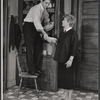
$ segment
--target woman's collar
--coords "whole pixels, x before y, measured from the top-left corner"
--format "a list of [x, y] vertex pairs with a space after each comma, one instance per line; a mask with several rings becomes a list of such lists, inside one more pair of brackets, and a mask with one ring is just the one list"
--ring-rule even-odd
[[72, 27], [68, 27], [70, 28], [64, 29], [64, 32], [66, 32], [70, 30], [71, 28], [72, 30]]

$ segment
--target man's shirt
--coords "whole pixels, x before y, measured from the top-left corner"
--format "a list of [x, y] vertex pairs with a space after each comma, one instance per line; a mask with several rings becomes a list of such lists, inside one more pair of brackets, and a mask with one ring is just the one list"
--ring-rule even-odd
[[44, 10], [44, 9], [41, 3], [37, 4], [39, 5], [36, 5], [30, 9], [27, 15], [24, 20], [24, 22], [33, 22], [36, 29], [39, 30], [43, 29], [43, 27], [41, 23], [41, 20], [42, 14]]

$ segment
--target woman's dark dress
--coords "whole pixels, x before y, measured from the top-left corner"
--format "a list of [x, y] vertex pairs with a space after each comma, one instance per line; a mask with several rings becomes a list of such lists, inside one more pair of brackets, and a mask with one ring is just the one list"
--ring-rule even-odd
[[[57, 46], [54, 58], [54, 61], [55, 59], [58, 63], [58, 88], [71, 89], [73, 89], [73, 72], [75, 68], [74, 68], [75, 66], [74, 65], [76, 64], [78, 55], [78, 36], [76, 32], [72, 29], [68, 30], [70, 31], [65, 32], [61, 32], [59, 37]], [[71, 67], [70, 68], [66, 68], [65, 64], [69, 59], [70, 56], [74, 56], [74, 59]]]

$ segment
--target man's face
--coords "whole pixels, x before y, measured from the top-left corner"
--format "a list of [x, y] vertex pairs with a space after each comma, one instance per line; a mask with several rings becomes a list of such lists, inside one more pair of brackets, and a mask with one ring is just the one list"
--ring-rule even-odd
[[49, 6], [50, 2], [50, 0], [44, 0], [46, 1], [41, 1], [42, 4], [45, 9]]

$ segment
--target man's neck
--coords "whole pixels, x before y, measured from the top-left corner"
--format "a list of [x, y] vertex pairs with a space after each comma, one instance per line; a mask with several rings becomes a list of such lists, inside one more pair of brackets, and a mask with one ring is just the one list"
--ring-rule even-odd
[[43, 7], [42, 1], [40, 4], [43, 10], [45, 10], [44, 5]]
[[43, 1], [41, 1], [41, 4], [44, 9], [46, 9], [43, 4]]

